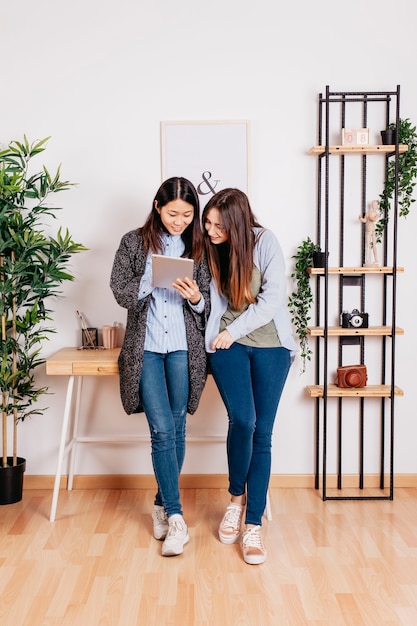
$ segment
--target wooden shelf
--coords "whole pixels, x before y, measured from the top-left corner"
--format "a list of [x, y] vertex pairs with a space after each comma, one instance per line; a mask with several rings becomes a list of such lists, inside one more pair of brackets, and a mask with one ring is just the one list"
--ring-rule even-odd
[[[331, 154], [388, 154], [395, 153], [395, 145], [367, 145], [353, 146], [333, 145], [328, 147], [330, 155]], [[326, 146], [322, 145], [317, 146], [313, 146], [308, 152], [309, 155], [320, 155], [324, 154], [326, 150]], [[406, 152], [408, 150], [408, 146], [400, 143], [399, 148], [399, 154]]]
[[[346, 328], [339, 326], [328, 327], [328, 336], [392, 336], [392, 326], [374, 326], [366, 328]], [[324, 327], [315, 326], [315, 327], [307, 327], [307, 333], [312, 336], [324, 336]], [[395, 334], [398, 335], [404, 335], [404, 329], [397, 327]]]
[[[334, 384], [329, 384], [327, 387], [327, 397], [391, 397], [391, 385], [370, 385], [360, 388], [341, 388]], [[323, 385], [309, 385], [305, 389], [311, 398], [319, 398], [323, 397]], [[403, 396], [404, 392], [399, 387], [395, 386], [394, 391], [394, 396]]]
[[[382, 267], [336, 267], [328, 268], [328, 274], [345, 275], [377, 274], [393, 274], [393, 266], [384, 266]], [[308, 268], [308, 272], [312, 275], [324, 275], [324, 268], [312, 268]], [[397, 265], [396, 272], [399, 273], [404, 273], [404, 267], [398, 267]]]

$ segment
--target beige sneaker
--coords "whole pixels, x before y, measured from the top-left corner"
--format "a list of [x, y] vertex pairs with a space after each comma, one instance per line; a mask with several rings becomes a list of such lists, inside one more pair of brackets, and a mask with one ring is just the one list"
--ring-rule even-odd
[[184, 546], [189, 540], [189, 538], [187, 526], [181, 514], [174, 514], [168, 518], [169, 528], [167, 535], [162, 546], [162, 556], [175, 556], [183, 553]]
[[153, 527], [153, 532], [155, 539], [160, 540], [165, 539], [169, 529], [168, 518], [165, 511], [163, 506], [154, 505], [154, 509], [152, 513]]
[[244, 532], [242, 540], [242, 549], [244, 561], [249, 564], [260, 564], [266, 561], [267, 556], [267, 552], [262, 540], [261, 527], [259, 526], [254, 526]]
[[220, 541], [225, 544], [231, 544], [236, 542], [240, 535], [242, 519], [245, 506], [231, 502], [228, 506], [219, 527], [218, 533]]

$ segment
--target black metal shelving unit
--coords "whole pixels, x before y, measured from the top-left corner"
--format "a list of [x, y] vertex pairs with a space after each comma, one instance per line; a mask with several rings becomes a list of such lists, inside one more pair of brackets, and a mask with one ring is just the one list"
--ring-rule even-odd
[[[404, 332], [396, 325], [396, 295], [397, 275], [404, 270], [397, 265], [398, 179], [398, 158], [408, 147], [398, 144], [398, 133], [395, 146], [369, 145], [354, 146], [331, 145], [330, 138], [336, 124], [341, 134], [352, 107], [360, 107], [359, 114], [363, 128], [367, 128], [370, 109], [382, 105], [385, 123], [395, 122], [398, 128], [400, 116], [400, 85], [393, 91], [371, 92], [333, 92], [327, 85], [325, 94], [319, 93], [318, 145], [311, 148], [309, 153], [317, 158], [317, 240], [326, 254], [326, 264], [324, 268], [311, 271], [316, 286], [316, 326], [309, 329], [310, 334], [315, 337], [316, 359], [315, 384], [307, 387], [308, 394], [315, 400], [315, 487], [322, 490], [322, 500], [392, 500], [394, 495], [394, 408], [396, 396], [403, 395], [395, 383], [395, 358], [396, 336]], [[362, 246], [362, 265], [356, 267], [345, 263], [349, 255], [344, 237], [346, 214], [345, 159], [361, 159], [359, 186], [362, 216], [367, 212], [368, 159], [380, 159], [386, 175], [389, 160], [394, 158], [395, 176], [394, 197], [382, 243], [382, 265], [378, 267], [365, 267], [365, 236], [363, 227]], [[346, 329], [329, 324], [330, 311], [343, 311], [345, 290], [353, 286], [359, 289], [361, 311], [366, 311], [366, 285], [370, 275], [380, 275], [382, 300], [381, 325], [362, 329]], [[330, 351], [337, 351], [337, 365], [344, 365], [344, 346], [357, 346], [358, 354], [357, 363], [366, 364], [366, 341], [380, 341], [380, 359], [379, 384], [368, 384], [362, 388], [346, 389], [338, 387], [330, 380], [332, 372], [329, 363]], [[379, 485], [366, 486], [364, 464], [366, 449], [365, 432], [367, 402], [371, 398], [380, 402], [380, 440]], [[349, 486], [345, 487], [346, 478], [343, 472], [343, 422], [346, 402], [356, 404], [358, 411], [358, 476], [349, 477]], [[330, 232], [334, 233], [333, 222], [336, 215], [339, 240], [337, 267], [329, 267]], [[337, 483], [332, 489], [328, 487], [328, 460], [329, 448], [335, 451]], [[330, 193], [331, 164], [335, 159], [339, 160], [337, 201]], [[336, 420], [336, 441], [328, 441], [328, 420]], [[338, 302], [330, 293], [330, 285], [337, 281]]]

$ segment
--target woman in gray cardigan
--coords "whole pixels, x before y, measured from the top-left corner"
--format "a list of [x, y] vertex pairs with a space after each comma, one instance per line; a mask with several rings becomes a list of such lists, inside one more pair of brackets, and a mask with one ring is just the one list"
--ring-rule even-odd
[[[198, 195], [192, 183], [186, 179], [175, 177], [163, 182], [154, 199], [151, 211], [143, 227], [126, 233], [122, 238], [113, 263], [110, 286], [118, 304], [127, 309], [126, 332], [119, 359], [121, 401], [127, 414], [145, 411], [150, 430], [153, 467], [158, 487], [152, 515], [155, 538], [163, 540], [162, 554], [166, 556], [181, 554], [189, 538], [180, 500], [179, 479], [185, 453], [186, 413], [195, 413], [206, 381], [207, 369], [204, 335], [210, 304], [209, 294], [210, 276], [205, 258], [201, 227]], [[188, 257], [194, 260], [193, 278], [176, 279], [171, 288], [155, 288], [152, 283], [152, 253], [175, 257]]]

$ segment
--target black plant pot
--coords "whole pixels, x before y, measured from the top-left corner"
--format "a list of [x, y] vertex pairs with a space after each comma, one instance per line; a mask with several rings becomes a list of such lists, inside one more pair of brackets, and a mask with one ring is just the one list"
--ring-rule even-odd
[[395, 145], [396, 141], [396, 130], [394, 129], [389, 129], [381, 131], [381, 136], [383, 146], [384, 145]]
[[0, 505], [16, 503], [22, 499], [23, 483], [23, 476], [26, 466], [26, 459], [17, 456], [17, 465], [12, 467], [13, 457], [7, 457], [8, 467], [2, 467], [0, 461]]
[[325, 266], [326, 257], [326, 253], [321, 251], [317, 252], [314, 252], [312, 255], [313, 267], [316, 268], [324, 268]]

